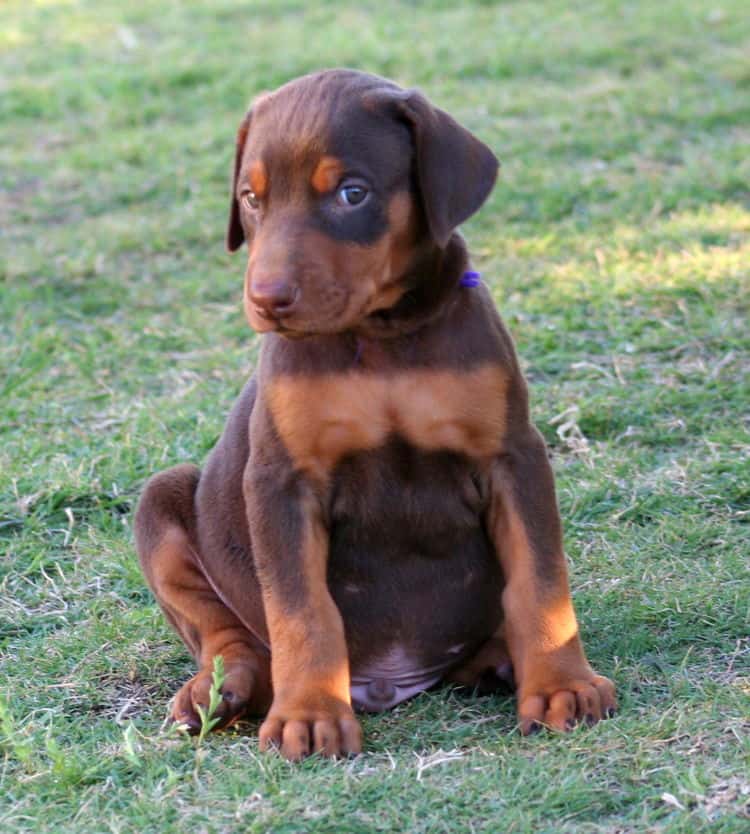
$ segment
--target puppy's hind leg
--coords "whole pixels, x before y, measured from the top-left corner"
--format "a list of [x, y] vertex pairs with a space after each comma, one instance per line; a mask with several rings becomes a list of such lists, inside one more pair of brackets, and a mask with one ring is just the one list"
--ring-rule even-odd
[[177, 692], [171, 718], [197, 732], [201, 725], [197, 706], [208, 707], [214, 656], [221, 655], [224, 661], [225, 679], [222, 689], [223, 698], [214, 715], [220, 718], [219, 727], [225, 726], [246, 713], [265, 713], [271, 701], [270, 660], [267, 649], [240, 621], [218, 596], [203, 571], [198, 554], [194, 500], [195, 493], [200, 477], [200, 469], [190, 465], [179, 465], [152, 476], [144, 489], [135, 515], [134, 532], [142, 570], [163, 611], [198, 663], [199, 672]]
[[511, 693], [515, 688], [515, 684], [510, 656], [504, 636], [502, 623], [493, 636], [479, 647], [478, 651], [446, 675], [446, 682], [466, 691], [473, 691], [481, 695], [493, 693]]

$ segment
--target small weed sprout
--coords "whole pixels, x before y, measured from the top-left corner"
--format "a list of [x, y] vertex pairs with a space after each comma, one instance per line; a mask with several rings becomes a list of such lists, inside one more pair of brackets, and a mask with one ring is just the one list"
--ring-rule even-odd
[[7, 748], [27, 770], [31, 771], [33, 767], [33, 749], [31, 743], [26, 739], [17, 726], [14, 716], [7, 701], [0, 695], [0, 749]]
[[201, 727], [197, 741], [198, 745], [202, 744], [206, 736], [220, 721], [221, 717], [214, 717], [216, 711], [222, 700], [221, 688], [225, 680], [224, 663], [222, 655], [216, 655], [213, 659], [213, 664], [212, 681], [209, 693], [209, 704], [207, 710], [198, 704], [197, 708], [201, 721]]
[[139, 755], [140, 750], [140, 746], [137, 740], [137, 730], [131, 720], [123, 733], [123, 747], [125, 756], [133, 767], [139, 767], [141, 764], [141, 759]]

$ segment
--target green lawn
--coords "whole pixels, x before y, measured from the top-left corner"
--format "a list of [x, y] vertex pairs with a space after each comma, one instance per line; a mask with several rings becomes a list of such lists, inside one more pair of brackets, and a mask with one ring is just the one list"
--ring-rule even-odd
[[[750, 14], [742, 0], [677, 0], [614, 2], [301, 2], [11, 1], [0, 8], [0, 832], [551, 832], [750, 832], [750, 58]], [[470, 245], [516, 340], [531, 384], [534, 415], [553, 452], [576, 603], [592, 663], [617, 681], [622, 709], [616, 719], [565, 737], [519, 737], [508, 698], [463, 699], [444, 691], [420, 697], [387, 715], [365, 718], [366, 753], [351, 762], [308, 761], [297, 767], [257, 751], [255, 722], [202, 744], [161, 729], [169, 697], [192, 670], [191, 661], [148, 594], [134, 558], [130, 522], [135, 499], [147, 475], [174, 462], [204, 459], [257, 355], [258, 340], [245, 325], [240, 304], [243, 259], [223, 252], [229, 169], [235, 128], [251, 95], [315, 68], [333, 64], [368, 69], [419, 87], [491, 145], [503, 162], [502, 177], [485, 209], [465, 227]]]

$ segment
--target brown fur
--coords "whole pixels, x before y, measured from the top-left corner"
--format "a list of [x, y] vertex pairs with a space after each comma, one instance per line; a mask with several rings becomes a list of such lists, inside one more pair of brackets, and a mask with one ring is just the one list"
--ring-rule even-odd
[[[383, 709], [442, 679], [483, 690], [516, 680], [520, 728], [527, 733], [544, 724], [564, 731], [581, 719], [592, 723], [614, 712], [613, 684], [593, 672], [584, 657], [570, 595], [552, 475], [542, 439], [530, 423], [526, 388], [511, 340], [486, 289], [458, 286], [469, 259], [455, 227], [479, 208], [493, 185], [497, 164], [488, 148], [422, 96], [374, 76], [337, 69], [299, 79], [259, 99], [238, 130], [227, 244], [233, 250], [248, 241], [244, 304], [250, 325], [266, 334], [257, 371], [242, 393], [203, 471], [183, 465], [156, 475], [144, 489], [134, 523], [143, 572], [167, 616], [199, 663], [199, 672], [176, 696], [173, 716], [197, 729], [197, 705], [206, 705], [212, 658], [221, 653], [229, 674], [220, 711], [225, 724], [248, 712], [268, 713], [260, 730], [261, 748], [277, 747], [291, 760], [315, 751], [332, 756], [360, 751], [362, 735], [351, 707]], [[354, 208], [339, 197], [347, 181], [366, 186], [366, 199]]]

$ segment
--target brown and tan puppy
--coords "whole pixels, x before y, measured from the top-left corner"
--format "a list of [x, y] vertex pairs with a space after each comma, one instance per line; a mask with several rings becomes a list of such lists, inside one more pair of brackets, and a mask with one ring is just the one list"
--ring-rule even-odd
[[375, 76], [335, 69], [298, 79], [257, 101], [238, 131], [228, 242], [231, 251], [248, 242], [243, 302], [249, 323], [265, 335], [257, 371], [244, 388], [204, 469], [184, 464], [153, 476], [143, 492], [134, 522], [142, 569], [164, 612], [198, 662], [200, 671], [177, 692], [172, 717], [197, 729], [197, 705], [207, 705], [213, 657], [222, 654], [227, 675], [220, 710], [224, 725], [246, 713], [265, 714], [259, 742], [294, 760], [314, 751], [331, 756], [361, 751], [361, 731], [353, 709], [383, 710], [444, 680], [475, 687], [515, 679], [520, 727], [525, 734], [545, 725], [561, 731], [614, 714], [614, 685], [591, 670], [581, 646], [569, 589], [553, 480], [543, 440], [530, 422], [526, 386], [510, 339], [485, 288], [465, 279], [469, 256], [456, 228], [482, 205], [494, 185], [498, 162], [486, 146], [420, 95]]

